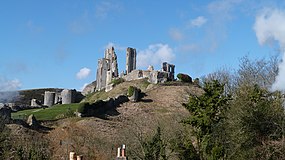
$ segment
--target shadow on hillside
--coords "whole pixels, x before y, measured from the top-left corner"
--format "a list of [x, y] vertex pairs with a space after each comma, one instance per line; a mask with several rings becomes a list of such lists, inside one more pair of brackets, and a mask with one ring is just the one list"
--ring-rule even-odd
[[94, 103], [91, 104], [87, 103], [86, 102], [82, 108], [81, 115], [83, 117], [96, 117], [107, 120], [109, 116], [116, 116], [120, 114], [117, 110], [118, 107], [122, 104], [129, 101], [128, 97], [124, 96], [125, 95], [121, 95], [116, 98], [111, 98], [105, 101], [99, 100]]
[[[122, 106], [120, 105], [127, 102], [129, 102], [129, 98], [128, 97], [124, 95], [121, 95], [115, 98], [110, 98], [106, 100], [102, 101], [103, 100], [99, 100], [94, 103], [85, 103], [84, 106], [82, 106], [80, 113], [81, 113], [81, 117], [95, 117], [100, 118], [106, 120], [108, 120], [108, 117], [121, 115], [120, 114], [120, 112], [118, 112], [117, 108]], [[154, 101], [151, 99], [147, 99], [146, 97], [148, 96], [144, 93], [140, 93], [139, 97], [137, 102], [140, 102], [149, 103]]]
[[19, 119], [14, 119], [10, 121], [10, 124], [15, 124], [20, 125], [26, 128], [30, 129], [43, 133], [47, 133], [53, 129], [53, 128], [45, 126], [40, 123], [40, 121], [33, 122], [35, 123], [33, 125], [29, 125], [26, 121]]
[[151, 99], [142, 99], [139, 101], [146, 103], [150, 103], [154, 101]]
[[137, 101], [147, 103], [153, 102], [153, 100], [151, 99], [146, 99], [145, 97], [149, 96], [148, 95], [144, 93], [140, 93], [139, 100]]

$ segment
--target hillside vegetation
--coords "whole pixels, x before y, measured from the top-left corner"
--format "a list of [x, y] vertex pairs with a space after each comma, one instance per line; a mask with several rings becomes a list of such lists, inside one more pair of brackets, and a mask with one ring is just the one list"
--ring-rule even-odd
[[[127, 155], [129, 159], [153, 160], [186, 160], [190, 159], [197, 160], [210, 159], [214, 160], [223, 159], [235, 160], [244, 159], [257, 159], [262, 160], [285, 159], [285, 126], [284, 95], [278, 91], [273, 92], [267, 87], [272, 85], [278, 72], [274, 69], [277, 65], [277, 61], [256, 60], [252, 61], [246, 57], [241, 60], [240, 68], [235, 72], [223, 69], [205, 76], [199, 86], [191, 83], [175, 82], [160, 84], [150, 84], [143, 80], [119, 83], [111, 92], [98, 92], [88, 95], [81, 104], [88, 104], [109, 98], [127, 94], [129, 86], [134, 86], [142, 90], [142, 98], [136, 102], [129, 101], [103, 111], [106, 116], [101, 117], [95, 114], [90, 117], [73, 117], [67, 118], [69, 114], [61, 114], [66, 108], [70, 111], [81, 105], [75, 104], [63, 106], [56, 106], [45, 111], [41, 110], [31, 110], [46, 116], [50, 114], [55, 121], [42, 121], [43, 125], [47, 126], [47, 130], [42, 131], [32, 127], [33, 130], [14, 124], [8, 125], [8, 128], [0, 124], [1, 134], [0, 152], [1, 158], [6, 159], [10, 156], [22, 156], [18, 159], [28, 159], [29, 155], [37, 159], [66, 159], [69, 151], [73, 151], [84, 156], [84, 159], [94, 159], [107, 160], [116, 158], [117, 147], [126, 144], [127, 148]], [[30, 141], [31, 135], [38, 141]]]
[[124, 82], [118, 84], [110, 91], [109, 92], [101, 91], [93, 93], [90, 94], [86, 96], [87, 97], [80, 102], [87, 102], [92, 103], [98, 100], [104, 100], [108, 98], [114, 98], [119, 95], [127, 95], [127, 93], [129, 86], [134, 86], [141, 89], [143, 92], [146, 91], [147, 88], [150, 83], [145, 79], [139, 79], [141, 80], [136, 80], [132, 81]]
[[26, 119], [29, 115], [33, 114], [36, 118], [38, 120], [55, 120], [69, 117], [70, 116], [81, 106], [79, 105], [84, 105], [79, 103], [75, 103], [73, 104], [63, 104], [55, 105], [51, 107], [47, 108], [40, 108], [24, 110], [12, 113], [12, 118], [15, 119]]
[[[14, 118], [24, 118], [33, 113], [38, 120], [58, 120], [44, 122], [42, 123], [54, 129], [44, 136], [48, 140], [51, 154], [51, 159], [58, 159], [55, 157], [65, 157], [67, 148], [58, 142], [73, 144], [68, 149], [76, 151], [80, 154], [83, 154], [86, 159], [92, 159], [96, 158], [103, 159], [111, 159], [115, 157], [116, 152], [115, 148], [125, 143], [129, 148], [130, 154], [140, 150], [138, 146], [138, 142], [141, 138], [146, 139], [154, 134], [157, 127], [161, 125], [165, 137], [169, 138], [175, 135], [177, 131], [184, 130], [184, 126], [178, 123], [189, 115], [188, 111], [181, 105], [189, 100], [189, 95], [201, 95], [204, 90], [194, 85], [178, 82], [174, 82], [162, 85], [150, 84], [144, 79], [128, 82], [123, 82], [117, 85], [109, 92], [97, 92], [87, 96], [81, 103], [66, 105], [56, 105], [52, 107], [44, 109], [36, 109], [20, 111], [12, 114]], [[108, 116], [106, 120], [97, 117], [77, 118], [67, 118], [66, 114], [77, 109], [81, 105], [85, 103], [93, 103], [98, 100], [103, 100], [109, 97], [115, 97], [119, 95], [126, 95], [129, 86], [135, 86], [143, 91], [144, 96], [140, 101], [135, 103], [131, 102], [127, 102], [122, 104], [116, 108], [105, 112]], [[30, 131], [21, 129], [24, 133]], [[13, 129], [18, 128], [12, 125]]]

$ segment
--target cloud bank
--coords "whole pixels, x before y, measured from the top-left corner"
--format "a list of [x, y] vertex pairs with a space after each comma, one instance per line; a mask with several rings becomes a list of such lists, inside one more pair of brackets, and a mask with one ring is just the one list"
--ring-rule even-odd
[[88, 77], [91, 73], [91, 69], [85, 67], [81, 69], [80, 70], [76, 75], [76, 78], [79, 79], [84, 79]]
[[0, 77], [0, 103], [7, 103], [11, 102], [17, 98], [18, 98], [19, 94], [17, 90], [22, 86], [21, 82], [17, 79], [12, 80], [8, 80], [2, 77]]
[[158, 65], [162, 63], [163, 62], [170, 62], [174, 60], [175, 56], [175, 55], [172, 48], [171, 48], [166, 44], [159, 44], [161, 43], [157, 44], [149, 45], [147, 49], [139, 51], [137, 57], [137, 66], [146, 68], [147, 67], [150, 65]]
[[15, 91], [17, 90], [22, 86], [21, 82], [17, 79], [12, 80], [8, 80], [2, 77], [0, 77], [0, 91]]
[[[253, 28], [256, 33], [257, 38], [260, 45], [271, 44], [277, 41], [279, 43], [281, 50], [282, 50], [284, 51], [285, 47], [285, 11], [283, 10], [275, 9], [271, 9], [267, 8], [267, 9], [262, 10], [256, 17], [255, 23]], [[272, 86], [272, 91], [279, 90], [285, 91], [285, 54], [283, 51], [282, 61], [279, 65], [279, 72], [273, 85]]]

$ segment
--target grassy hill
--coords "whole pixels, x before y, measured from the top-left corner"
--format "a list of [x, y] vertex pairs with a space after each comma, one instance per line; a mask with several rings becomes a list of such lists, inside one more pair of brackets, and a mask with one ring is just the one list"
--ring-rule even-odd
[[67, 114], [70, 112], [75, 112], [81, 104], [77, 103], [73, 103], [75, 104], [65, 104], [55, 105], [49, 108], [43, 108], [31, 109], [20, 111], [13, 113], [12, 114], [12, 118], [15, 119], [26, 119], [29, 115], [33, 114], [36, 118], [38, 120], [54, 120], [62, 118], [64, 118], [66, 114]]
[[89, 95], [81, 102], [94, 102], [99, 99], [103, 100], [109, 97], [115, 97], [118, 95], [126, 94], [129, 86], [135, 86], [141, 89], [145, 95], [141, 101], [135, 103], [131, 102], [126, 102], [113, 110], [107, 111], [110, 113], [108, 119], [101, 119], [96, 117], [78, 118], [71, 118], [61, 119], [63, 114], [70, 110], [74, 111], [80, 104], [62, 105], [54, 106], [47, 109], [41, 109], [29, 110], [13, 113], [13, 117], [19, 117], [33, 113], [37, 119], [43, 120], [58, 119], [56, 122], [44, 123], [53, 128], [45, 137], [49, 142], [49, 146], [52, 153], [52, 158], [55, 159], [66, 156], [67, 148], [58, 143], [62, 141], [70, 143], [69, 149], [83, 155], [87, 159], [98, 159], [105, 160], [114, 158], [116, 153], [116, 148], [122, 144], [126, 144], [128, 148], [127, 154], [136, 151], [141, 152], [140, 144], [142, 140], [147, 139], [154, 134], [157, 127], [160, 126], [162, 129], [162, 136], [166, 139], [170, 139], [186, 128], [179, 122], [189, 116], [188, 111], [181, 105], [188, 101], [189, 95], [199, 95], [203, 93], [203, 90], [194, 85], [177, 82], [173, 82], [164, 84], [150, 84], [143, 79], [134, 81], [121, 83], [116, 86], [109, 92], [97, 92]]

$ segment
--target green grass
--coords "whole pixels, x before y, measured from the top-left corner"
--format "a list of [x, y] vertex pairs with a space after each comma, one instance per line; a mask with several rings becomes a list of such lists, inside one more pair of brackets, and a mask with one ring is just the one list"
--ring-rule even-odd
[[69, 111], [69, 109], [73, 112], [77, 110], [77, 108], [82, 104], [78, 103], [75, 103], [71, 104], [66, 104], [51, 106], [53, 107], [42, 109], [44, 108], [36, 109], [32, 109], [20, 111], [13, 113], [12, 114], [12, 118], [15, 119], [24, 119], [28, 117], [29, 115], [34, 114], [37, 120], [53, 120], [60, 119], [57, 117], [61, 117], [61, 116]]

